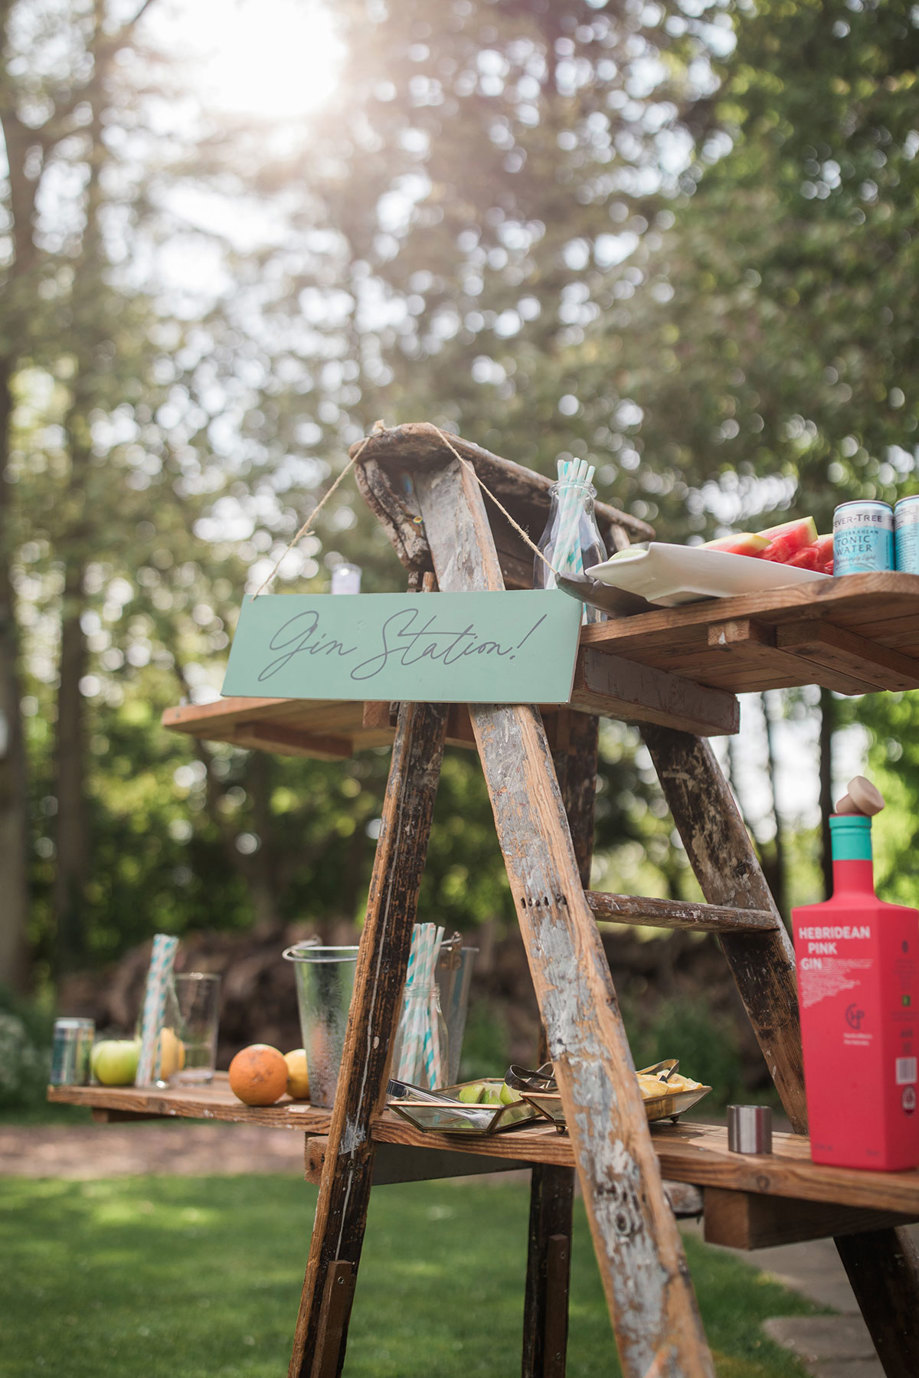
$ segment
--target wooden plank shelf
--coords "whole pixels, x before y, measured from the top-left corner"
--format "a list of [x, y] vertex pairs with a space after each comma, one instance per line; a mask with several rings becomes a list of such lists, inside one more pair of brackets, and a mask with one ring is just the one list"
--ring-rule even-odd
[[391, 745], [394, 735], [389, 704], [365, 702], [228, 697], [203, 705], [183, 705], [165, 710], [161, 719], [164, 727], [208, 740], [226, 742], [239, 747], [266, 750], [280, 754], [331, 760], [348, 758], [361, 748]]
[[[395, 735], [398, 704], [379, 701], [351, 702], [292, 699], [227, 697], [204, 705], [185, 705], [164, 710], [162, 726], [199, 738], [283, 754], [331, 760], [349, 756], [365, 748], [391, 746]], [[448, 705], [445, 743], [466, 748], [475, 747], [468, 707], [463, 704]], [[542, 709], [543, 722], [553, 749], [567, 746], [569, 709], [547, 706]]]
[[[394, 741], [397, 703], [229, 697], [203, 705], [183, 705], [163, 711], [162, 726], [210, 741], [222, 741], [240, 747], [323, 760], [340, 760], [366, 748], [388, 746]], [[731, 734], [739, 729], [739, 707], [733, 694], [699, 685], [671, 673], [627, 662], [581, 647], [570, 705], [540, 705], [545, 730], [552, 749], [564, 749], [567, 732], [566, 718], [571, 711], [609, 716], [639, 722], [671, 726], [703, 736]], [[475, 747], [468, 706], [454, 703], [447, 708], [446, 745]]]
[[48, 1102], [89, 1107], [98, 1120], [133, 1118], [139, 1119], [160, 1118], [200, 1119], [223, 1122], [255, 1124], [274, 1129], [294, 1129], [309, 1134], [326, 1134], [331, 1124], [331, 1110], [286, 1098], [269, 1107], [248, 1107], [241, 1103], [230, 1090], [227, 1074], [218, 1072], [212, 1083], [191, 1089], [157, 1088], [87, 1086], [49, 1086], [46, 1093]]
[[668, 672], [697, 683], [735, 693], [814, 684], [848, 695], [886, 690], [895, 691], [919, 688], [919, 576], [900, 572], [852, 575], [764, 592], [657, 609], [584, 627], [580, 646]]
[[789, 1198], [767, 1197], [752, 1193], [706, 1186], [703, 1191], [704, 1237], [707, 1242], [745, 1250], [764, 1248], [822, 1238], [847, 1236], [915, 1223], [915, 1215]]
[[[665, 1178], [698, 1186], [766, 1196], [832, 1204], [919, 1217], [919, 1171], [892, 1173], [819, 1166], [810, 1161], [808, 1139], [801, 1135], [774, 1133], [772, 1155], [737, 1154], [729, 1150], [724, 1126], [685, 1121], [652, 1124], [651, 1140]], [[231, 1093], [224, 1073], [209, 1086], [192, 1090], [61, 1086], [48, 1088], [48, 1101], [92, 1107], [100, 1116], [175, 1117], [258, 1124], [271, 1129], [296, 1129], [311, 1137], [328, 1134], [332, 1111], [287, 1099], [270, 1107], [245, 1107]], [[388, 1109], [372, 1121], [373, 1142], [491, 1159], [572, 1167], [574, 1162], [571, 1140], [547, 1121], [493, 1135], [446, 1135], [420, 1131]]]
[[[812, 683], [848, 695], [919, 688], [919, 575], [887, 573], [857, 575], [801, 586], [638, 613], [583, 627], [570, 709], [642, 723], [665, 725], [703, 736], [734, 734], [740, 725], [736, 694]], [[395, 731], [395, 706], [388, 703], [264, 698], [225, 698], [212, 703], [171, 708], [162, 715], [165, 728], [242, 747], [326, 760], [343, 759], [362, 749], [391, 745]], [[449, 745], [472, 746], [473, 735], [466, 705], [450, 705], [446, 739]], [[565, 711], [548, 705], [542, 711], [551, 745], [563, 744]]]

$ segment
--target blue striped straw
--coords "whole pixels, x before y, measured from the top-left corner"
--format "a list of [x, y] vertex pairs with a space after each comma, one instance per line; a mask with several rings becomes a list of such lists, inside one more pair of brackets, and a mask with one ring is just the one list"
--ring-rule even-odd
[[150, 966], [147, 975], [142, 1015], [141, 1042], [135, 1085], [146, 1086], [153, 1084], [158, 1076], [160, 1068], [161, 1049], [159, 1036], [163, 1026], [168, 983], [171, 976], [179, 938], [157, 933], [153, 940]]
[[416, 965], [413, 978], [414, 992], [412, 1002], [412, 1062], [414, 1078], [418, 1084], [424, 1084], [424, 1078], [426, 1074], [427, 1052], [425, 1045], [426, 1029], [426, 1018], [423, 996], [426, 989], [428, 960], [428, 937], [431, 925], [421, 924], [416, 926], [418, 940]]
[[412, 1006], [411, 990], [415, 978], [418, 955], [420, 925], [413, 925], [403, 1000], [400, 1026], [401, 1038], [401, 1049], [399, 1067], [393, 1070], [393, 1075], [404, 1081], [411, 1083], [414, 1077], [414, 1067], [416, 1056], [415, 1034], [410, 1021]]
[[443, 926], [438, 926], [434, 934], [432, 948], [429, 1020], [433, 1036], [433, 1079], [431, 1085], [431, 1089], [444, 1085], [444, 1078], [447, 1050], [443, 1045], [441, 1024], [438, 1018], [438, 994], [435, 975], [437, 961], [443, 940], [444, 930]]
[[426, 994], [425, 1004], [422, 1013], [424, 1021], [422, 1032], [422, 1052], [423, 1068], [428, 1089], [434, 1089], [437, 1085], [437, 1071], [434, 1044], [435, 1035], [434, 1024], [433, 959], [435, 951], [433, 941], [436, 931], [434, 925], [426, 924], [424, 928], [424, 944], [423, 983]]
[[570, 572], [577, 569], [577, 491], [575, 487], [577, 468], [575, 462], [563, 462], [560, 466], [560, 480], [562, 484], [560, 495], [560, 510], [554, 562], [559, 573]]
[[582, 506], [582, 487], [591, 483], [596, 468], [583, 460], [567, 461], [559, 460], [558, 465], [560, 491], [558, 533], [554, 555], [554, 563], [559, 573], [583, 573], [583, 551], [579, 539], [579, 529]]

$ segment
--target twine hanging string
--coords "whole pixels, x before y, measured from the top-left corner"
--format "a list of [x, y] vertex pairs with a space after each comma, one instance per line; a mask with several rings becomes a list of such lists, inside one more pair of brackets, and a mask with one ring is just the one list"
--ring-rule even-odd
[[373, 436], [386, 429], [385, 423], [378, 419], [369, 435], [364, 438], [347, 464], [292, 538], [265, 579], [252, 597], [258, 597], [275, 578], [282, 563], [289, 553], [310, 530], [316, 517], [360, 458], [361, 455]]
[[[253, 596], [258, 597], [274, 580], [282, 563], [289, 553], [310, 530], [319, 513], [358, 461], [365, 448], [376, 435], [387, 429], [383, 420], [378, 420], [370, 433], [361, 442], [345, 467], [299, 528]], [[524, 528], [519, 524], [482, 480], [471, 461], [461, 454], [443, 431], [433, 423], [425, 423], [457, 460], [469, 470], [483, 492], [504, 516], [525, 543], [557, 578], [559, 572], [531, 538]]]

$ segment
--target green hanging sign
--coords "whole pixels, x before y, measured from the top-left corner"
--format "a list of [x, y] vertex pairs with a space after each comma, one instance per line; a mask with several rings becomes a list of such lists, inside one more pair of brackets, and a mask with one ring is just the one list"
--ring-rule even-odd
[[529, 590], [513, 592], [486, 592], [301, 596], [292, 594], [262, 595], [244, 600], [222, 691], [227, 696], [337, 700], [380, 699], [427, 702], [517, 703], [565, 703], [570, 699], [581, 623], [581, 604], [561, 591]]

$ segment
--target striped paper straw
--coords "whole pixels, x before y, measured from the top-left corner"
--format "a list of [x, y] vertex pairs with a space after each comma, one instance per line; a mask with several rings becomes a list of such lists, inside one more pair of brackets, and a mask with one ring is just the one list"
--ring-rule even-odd
[[413, 1005], [415, 1063], [415, 1073], [418, 1084], [430, 1086], [428, 1071], [429, 1050], [427, 1045], [429, 1041], [428, 1020], [426, 1010], [427, 1002], [426, 997], [428, 985], [429, 955], [431, 925], [422, 923], [419, 927], [419, 958], [414, 980], [415, 990]]
[[432, 956], [433, 952], [433, 930], [431, 925], [425, 925], [424, 944], [424, 962], [422, 970], [424, 999], [418, 1002], [421, 1028], [422, 1070], [427, 1088], [433, 1090], [436, 1086], [436, 1061], [434, 1052], [433, 1005], [433, 993], [431, 985], [433, 970]]
[[153, 940], [150, 966], [147, 975], [142, 1013], [141, 1042], [135, 1085], [148, 1086], [154, 1083], [158, 1077], [161, 1052], [159, 1035], [163, 1026], [168, 983], [171, 978], [175, 956], [178, 945], [178, 938], [158, 933]]
[[559, 532], [556, 548], [556, 565], [560, 572], [572, 572], [579, 573], [583, 571], [583, 557], [580, 544], [579, 531], [583, 500], [582, 486], [589, 482], [588, 473], [592, 477], [593, 469], [586, 461], [578, 460], [564, 464], [562, 499], [560, 511]]
[[400, 1024], [401, 1038], [401, 1049], [399, 1065], [393, 1074], [399, 1079], [414, 1085], [415, 1067], [417, 1056], [417, 1045], [413, 1021], [414, 1009], [414, 993], [420, 942], [420, 925], [413, 925]]
[[[559, 575], [584, 574], [584, 553], [581, 545], [580, 532], [581, 519], [584, 511], [585, 487], [592, 483], [595, 467], [582, 460], [569, 461], [559, 460], [557, 466], [559, 484], [558, 495], [558, 517], [552, 563]], [[545, 587], [552, 588], [557, 586], [556, 574], [552, 573], [546, 576]], [[582, 604], [582, 620], [586, 620], [586, 610]]]
[[447, 1051], [443, 1040], [444, 1028], [440, 1009], [439, 994], [434, 973], [445, 929], [440, 925], [436, 930], [432, 944], [430, 968], [430, 985], [429, 1022], [433, 1038], [432, 1077], [431, 1090], [444, 1085]]
[[434, 971], [444, 931], [442, 926], [426, 923], [413, 926], [400, 1028], [401, 1048], [398, 1066], [393, 1073], [399, 1080], [433, 1089], [443, 1084], [446, 1050], [442, 1045], [438, 1016]]
[[575, 552], [579, 546], [577, 537], [579, 496], [576, 486], [580, 461], [567, 461], [559, 460], [557, 467], [559, 486], [559, 512], [553, 562], [559, 573], [568, 572], [575, 568]]

